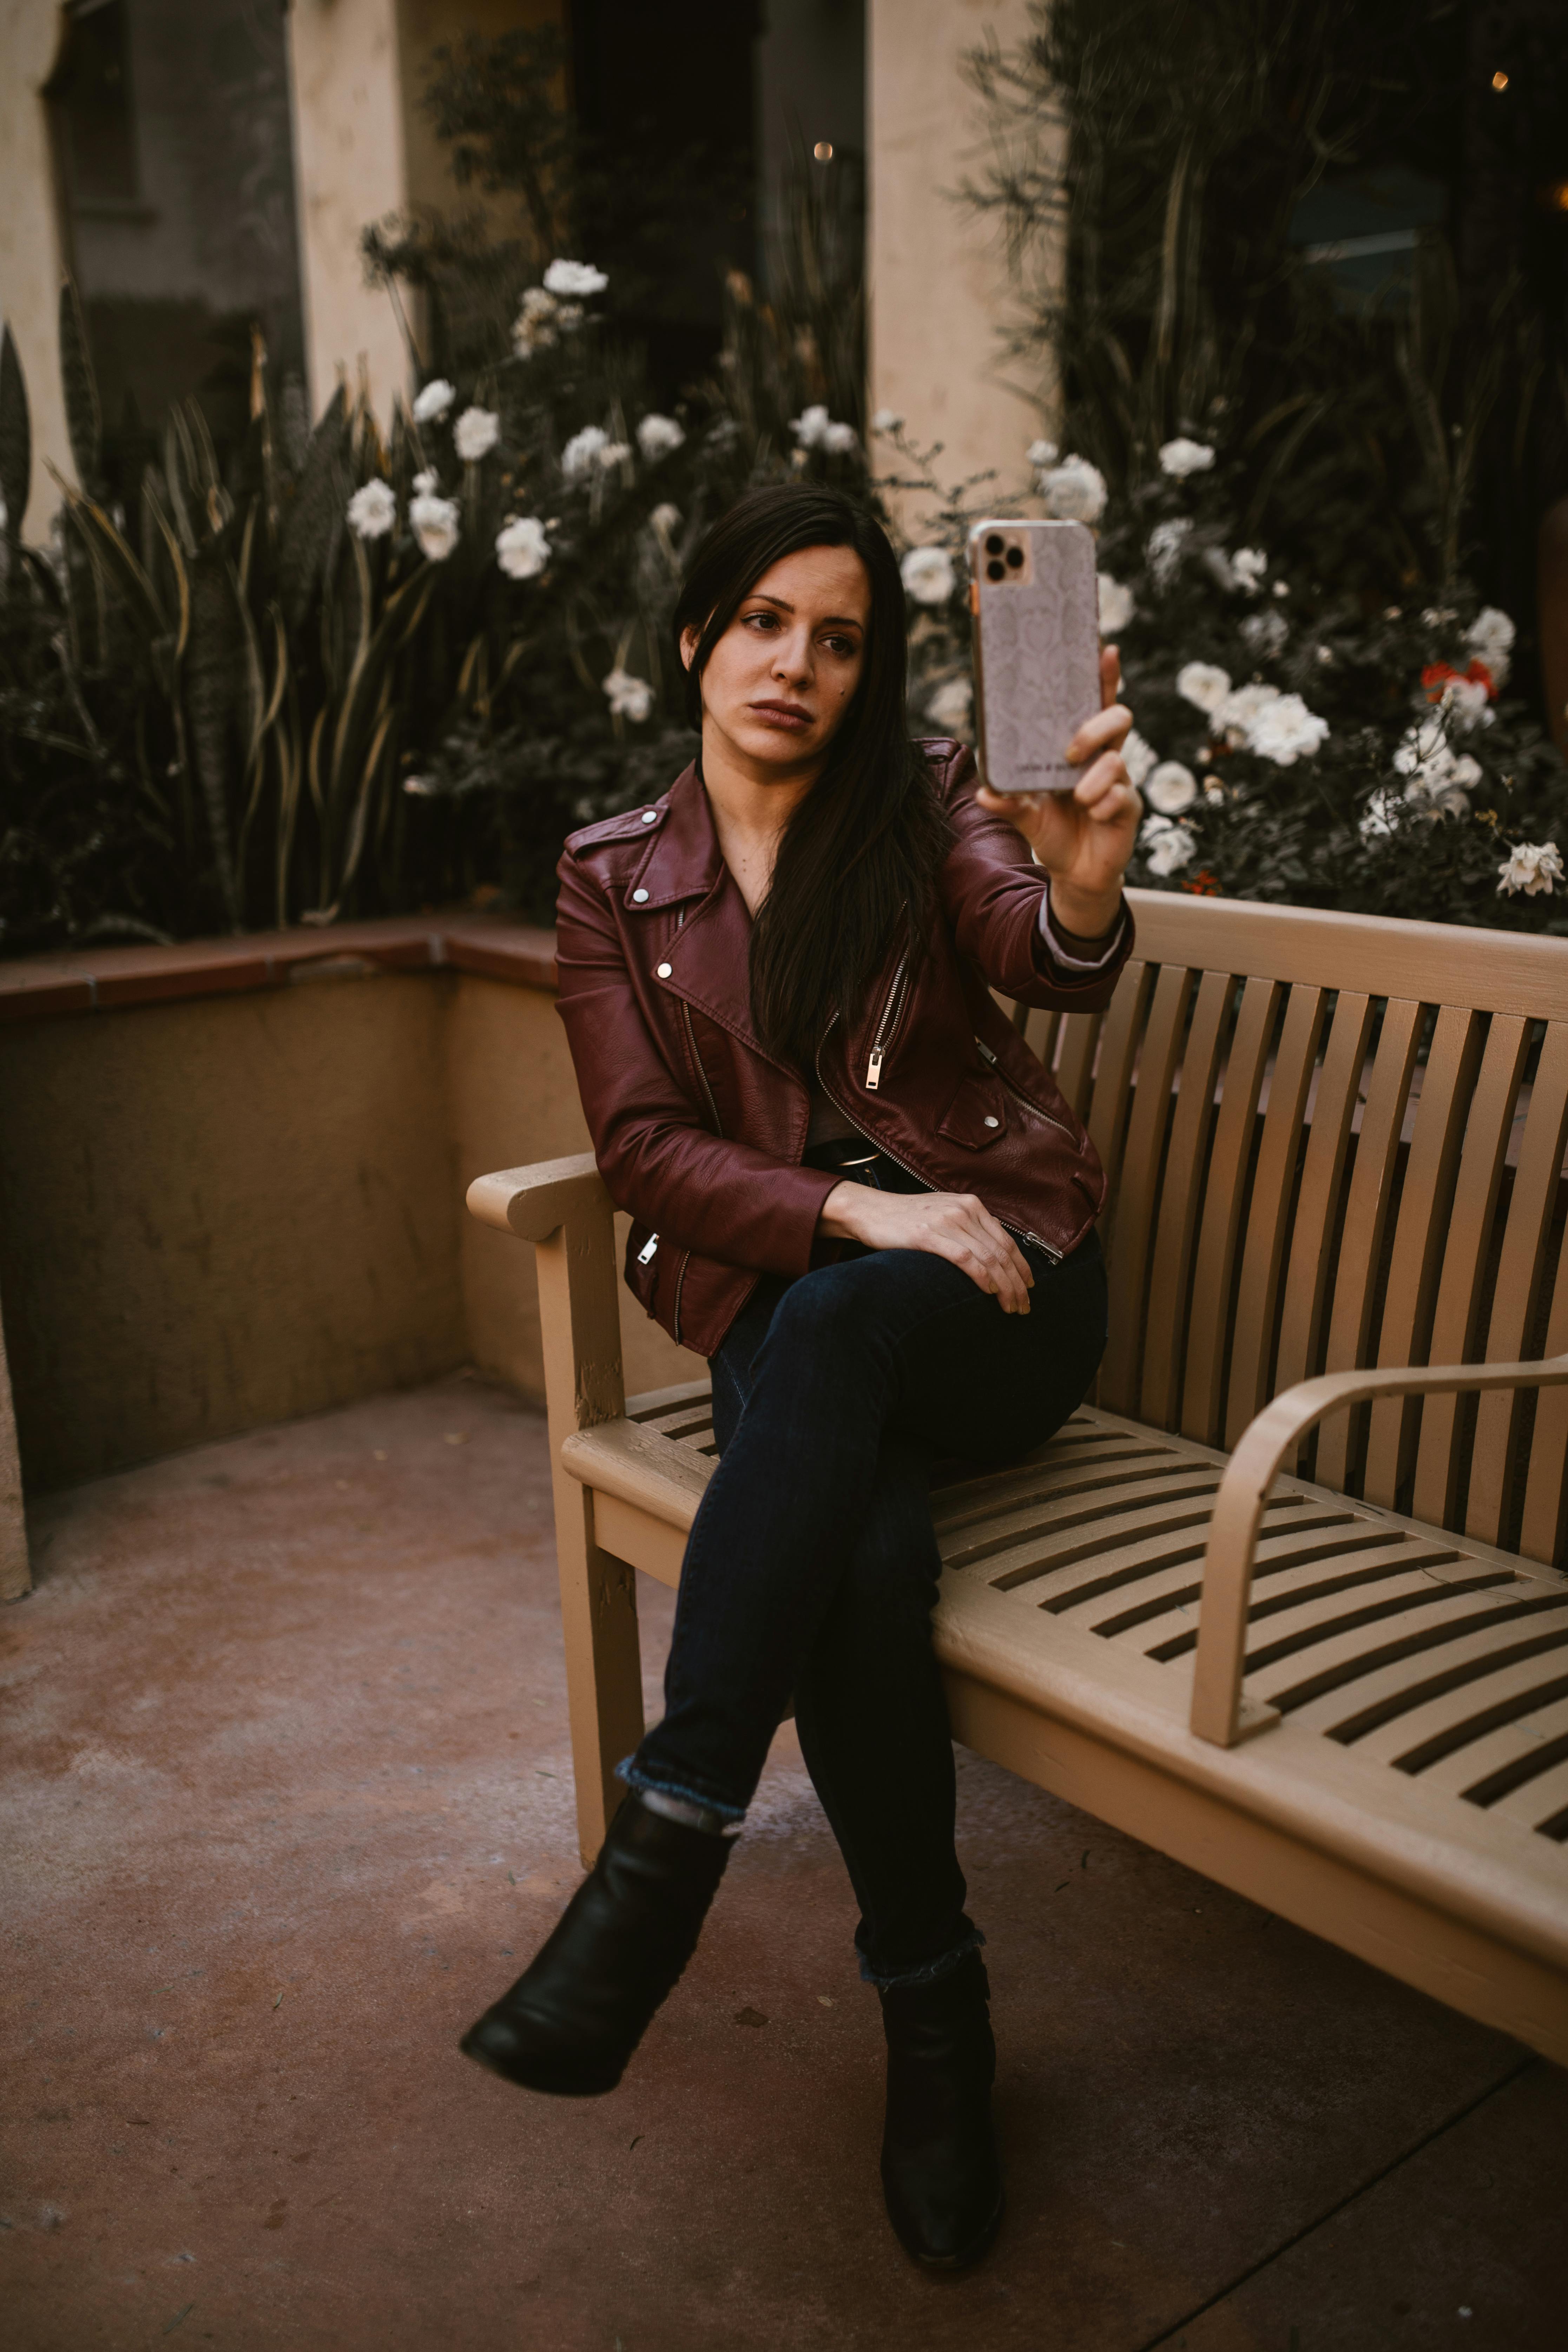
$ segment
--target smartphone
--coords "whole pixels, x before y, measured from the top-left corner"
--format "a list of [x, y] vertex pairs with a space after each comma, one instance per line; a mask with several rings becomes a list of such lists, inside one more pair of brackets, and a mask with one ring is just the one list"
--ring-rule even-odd
[[1083, 771], [1068, 763], [1065, 751], [1079, 726], [1101, 708], [1096, 552], [1092, 533], [1079, 521], [994, 520], [975, 524], [968, 538], [979, 765], [984, 783], [997, 793], [1072, 790]]

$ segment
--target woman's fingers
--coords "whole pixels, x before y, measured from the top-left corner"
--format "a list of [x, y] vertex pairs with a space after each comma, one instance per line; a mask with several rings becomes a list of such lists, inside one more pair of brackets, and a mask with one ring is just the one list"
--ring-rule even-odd
[[1109, 749], [1120, 750], [1132, 728], [1132, 713], [1124, 704], [1113, 702], [1088, 719], [1077, 730], [1067, 749], [1066, 757], [1071, 764], [1080, 764]]
[[1100, 657], [1100, 673], [1103, 705], [1108, 707], [1119, 700], [1121, 686], [1121, 667], [1119, 649], [1114, 645], [1102, 647]]

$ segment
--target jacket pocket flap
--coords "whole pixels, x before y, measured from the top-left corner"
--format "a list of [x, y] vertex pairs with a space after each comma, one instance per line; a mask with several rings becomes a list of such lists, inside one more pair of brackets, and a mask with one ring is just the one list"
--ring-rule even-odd
[[987, 1149], [1006, 1133], [1008, 1105], [1005, 1088], [992, 1071], [964, 1075], [937, 1130], [943, 1137], [973, 1151]]

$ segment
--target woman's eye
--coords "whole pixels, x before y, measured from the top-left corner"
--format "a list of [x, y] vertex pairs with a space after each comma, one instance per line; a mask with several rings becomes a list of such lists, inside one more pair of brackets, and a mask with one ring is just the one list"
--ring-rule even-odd
[[828, 649], [840, 658], [852, 658], [858, 649], [857, 641], [842, 636], [834, 636], [826, 641]]

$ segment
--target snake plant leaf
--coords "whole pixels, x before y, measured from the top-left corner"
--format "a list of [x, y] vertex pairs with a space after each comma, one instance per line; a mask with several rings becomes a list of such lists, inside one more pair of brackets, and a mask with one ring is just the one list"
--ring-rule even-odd
[[10, 547], [17, 546], [31, 488], [31, 443], [29, 413], [24, 374], [8, 324], [0, 330], [0, 496], [5, 509], [5, 535]]
[[89, 495], [97, 488], [101, 449], [101, 408], [80, 299], [74, 280], [68, 275], [62, 281], [59, 307], [59, 354], [68, 432], [79, 484]]
[[189, 643], [191, 621], [191, 595], [189, 573], [183, 550], [158, 494], [161, 481], [149, 467], [143, 480], [143, 520], [159, 538], [169, 566], [174, 592], [174, 640], [171, 650], [173, 666], [176, 671]]
[[184, 667], [184, 699], [194, 762], [226, 919], [233, 931], [241, 929], [241, 908], [233, 854], [228, 802], [230, 749], [242, 672], [243, 639], [229, 565], [221, 546], [210, 542], [200, 550], [191, 566], [192, 619], [190, 644]]
[[283, 612], [291, 630], [303, 624], [321, 580], [347, 499], [345, 388], [340, 383], [310, 439], [283, 530], [279, 563], [279, 582]]
[[195, 450], [181, 403], [170, 410], [164, 431], [164, 477], [168, 490], [170, 512], [186, 557], [195, 555], [199, 541], [195, 521], [199, 509], [195, 480]]
[[147, 573], [104, 509], [49, 467], [65, 499], [68, 511], [79, 534], [96, 572], [121, 597], [135, 630], [150, 653], [171, 632]]
[[334, 735], [327, 793], [328, 822], [334, 826], [351, 780], [359, 780], [365, 740], [370, 733], [386, 672], [395, 654], [416, 634], [436, 585], [436, 572], [428, 566], [410, 578], [389, 599], [363, 658], [357, 661]]

